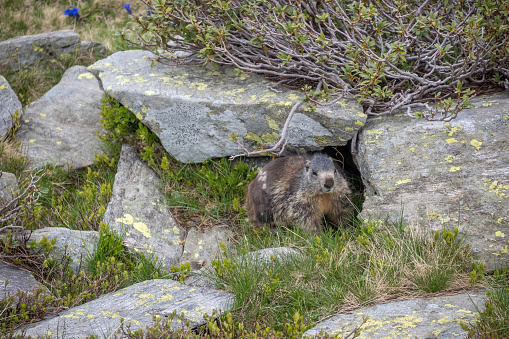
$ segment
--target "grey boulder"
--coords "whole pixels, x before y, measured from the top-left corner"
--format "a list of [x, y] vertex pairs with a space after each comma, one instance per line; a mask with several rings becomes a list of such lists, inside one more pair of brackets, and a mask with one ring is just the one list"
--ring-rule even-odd
[[184, 315], [183, 322], [175, 317], [172, 321], [172, 328], [183, 328], [188, 320], [191, 328], [205, 323], [204, 314], [212, 316], [214, 312], [225, 312], [229, 310], [233, 302], [233, 295], [226, 292], [201, 288], [194, 288], [183, 285], [171, 280], [158, 279], [146, 281], [130, 286], [121, 290], [104, 295], [94, 300], [61, 313], [58, 317], [40, 322], [33, 327], [26, 330], [26, 335], [34, 337], [47, 335], [55, 337], [81, 339], [94, 335], [100, 338], [105, 338], [115, 333], [120, 327], [122, 317], [124, 321], [124, 326], [130, 325], [131, 330], [143, 329], [147, 326], [152, 326], [154, 316], [165, 318], [175, 312], [179, 316]]
[[[302, 93], [278, 85], [276, 93], [267, 87], [276, 85], [257, 74], [237, 74], [233, 68], [223, 66], [218, 69], [179, 65], [164, 65], [153, 60], [156, 56], [146, 51], [132, 50], [114, 54], [91, 65], [88, 69], [100, 78], [105, 91], [130, 110], [159, 137], [164, 148], [180, 162], [201, 162], [210, 158], [239, 154], [239, 144], [231, 137], [235, 135], [239, 143], [251, 149], [262, 144], [273, 144], [278, 140], [284, 124], [292, 106], [304, 97]], [[366, 117], [361, 107], [352, 100], [341, 100], [332, 106], [320, 108], [315, 112], [302, 108], [298, 110], [289, 126], [288, 148], [296, 150], [316, 150], [328, 146], [344, 145], [365, 122]]]
[[67, 70], [59, 83], [38, 100], [33, 103], [26, 109], [22, 119], [22, 124], [17, 134], [28, 148], [28, 155], [32, 167], [39, 167], [48, 163], [55, 165], [65, 165], [72, 163], [71, 167], [75, 169], [89, 166], [93, 164], [95, 153], [102, 153], [102, 144], [97, 135], [103, 131], [100, 121], [101, 115], [101, 101], [104, 97], [104, 93], [101, 89], [98, 80], [82, 66], [74, 66]]
[[361, 339], [404, 338], [426, 339], [437, 338], [445, 339], [454, 338], [467, 339], [467, 333], [461, 329], [460, 324], [474, 321], [477, 314], [477, 309], [484, 310], [485, 291], [471, 294], [466, 293], [450, 296], [442, 296], [400, 301], [377, 305], [355, 311], [350, 314], [341, 314], [318, 324], [304, 333], [303, 338], [313, 337], [322, 331], [331, 335], [341, 334], [345, 336], [363, 323], [363, 317], [370, 317], [361, 327], [360, 336], [356, 337]]
[[12, 115], [18, 111], [19, 116], [23, 115], [22, 114], [22, 106], [16, 95], [5, 78], [0, 75], [0, 139], [6, 136], [13, 123]]
[[460, 237], [470, 244], [477, 258], [484, 262], [486, 268], [493, 269], [498, 266], [509, 266], [509, 90], [473, 100], [475, 108], [460, 112], [457, 118], [448, 123], [409, 119], [404, 113], [382, 118], [369, 119], [359, 135], [357, 161], [366, 189], [362, 213], [362, 218], [376, 217], [397, 220], [401, 217], [413, 227], [425, 232], [446, 228], [451, 229], [459, 225]]
[[147, 254], [157, 256], [169, 272], [171, 265], [178, 265], [182, 254], [185, 232], [175, 221], [169, 211], [164, 195], [161, 190], [162, 184], [156, 173], [138, 157], [134, 148], [129, 145], [123, 145], [117, 172], [114, 183], [112, 196], [104, 216], [104, 222], [108, 224], [110, 228], [119, 234], [123, 234], [124, 245], [133, 251], [141, 251]]

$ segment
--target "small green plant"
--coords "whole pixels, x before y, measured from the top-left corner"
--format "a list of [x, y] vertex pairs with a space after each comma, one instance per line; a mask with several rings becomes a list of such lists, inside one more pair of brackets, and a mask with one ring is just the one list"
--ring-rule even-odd
[[469, 338], [484, 339], [500, 339], [509, 337], [509, 272], [507, 268], [496, 270], [490, 280], [487, 293], [488, 299], [485, 303], [485, 310], [478, 310], [479, 314], [474, 324], [461, 324], [461, 327], [468, 332]]
[[[205, 314], [206, 325], [203, 326], [194, 331], [190, 330], [182, 325], [190, 325], [185, 320], [185, 315], [174, 312], [163, 319], [160, 317], [153, 317], [154, 325], [145, 327], [146, 329], [131, 330], [130, 325], [126, 325], [122, 322], [117, 334], [122, 338], [139, 339], [153, 339], [157, 338], [180, 339], [231, 339], [235, 338], [258, 339], [293, 339], [300, 338], [306, 328], [303, 324], [304, 320], [302, 316], [297, 312], [285, 322], [284, 331], [278, 331], [273, 328], [265, 326], [258, 321], [252, 326], [246, 326], [244, 323], [236, 321], [230, 312], [220, 317], [215, 312], [211, 315]], [[333, 336], [322, 333], [313, 337], [315, 339], [342, 339], [340, 335]], [[356, 337], [360, 333], [362, 324], [344, 337], [349, 338]], [[174, 324], [183, 324], [176, 327]]]
[[191, 273], [191, 267], [189, 263], [189, 262], [186, 263], [179, 266], [175, 265], [172, 264], [170, 270], [172, 278], [180, 283], [183, 283], [188, 277], [190, 271]]

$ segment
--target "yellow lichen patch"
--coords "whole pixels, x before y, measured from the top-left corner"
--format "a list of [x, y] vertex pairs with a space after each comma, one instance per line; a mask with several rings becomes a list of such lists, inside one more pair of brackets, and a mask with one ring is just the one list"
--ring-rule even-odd
[[207, 84], [203, 83], [192, 83], [188, 85], [190, 86], [188, 87], [196, 89], [200, 91], [201, 91], [205, 90], [208, 86]]
[[46, 117], [47, 115], [43, 113], [40, 113], [41, 118], [42, 117]]
[[495, 236], [498, 237], [505, 237], [505, 234], [503, 232], [499, 231], [497, 231], [496, 233], [495, 231]]
[[275, 120], [269, 117], [266, 117], [266, 119], [268, 123], [270, 128], [274, 130], [279, 131], [279, 129], [280, 129], [278, 125], [275, 121]]
[[142, 120], [144, 118], [142, 114], [139, 112], [137, 114], [136, 112], [136, 117], [140, 120]]
[[505, 199], [509, 198], [509, 194], [507, 194], [507, 190], [509, 190], [509, 185], [504, 185], [498, 182], [498, 180], [491, 181], [490, 179], [486, 179], [485, 181], [484, 179], [484, 187], [488, 186], [488, 190], [500, 197]]
[[445, 316], [441, 319], [437, 321], [439, 322], [437, 323], [442, 324], [448, 323], [454, 321], [450, 319], [449, 320], [450, 316]]
[[141, 222], [135, 222], [137, 223], [133, 223], [133, 227], [141, 233], [147, 238], [151, 238], [152, 237], [149, 229], [145, 223]]
[[29, 139], [30, 144], [31, 143], [33, 143], [37, 140], [35, 139]]
[[145, 91], [145, 94], [149, 96], [151, 96], [157, 94], [157, 92], [152, 90], [149, 90]]
[[130, 79], [126, 78], [120, 82], [117, 83], [117, 85], [123, 85], [127, 83], [130, 83], [131, 81]]
[[444, 159], [450, 163], [452, 163], [452, 160], [456, 157], [453, 155], [449, 155]]
[[482, 145], [482, 142], [475, 140], [477, 139], [472, 139], [470, 143], [470, 145], [474, 146], [477, 150], [479, 150], [481, 145]]
[[[27, 119], [23, 121], [26, 123], [29, 123], [29, 120]], [[57, 127], [57, 129], [58, 129], [58, 128]]]
[[449, 144], [459, 142], [459, 141], [454, 138], [448, 138], [450, 139], [446, 139], [446, 142]]
[[85, 79], [92, 79], [94, 76], [90, 73], [83, 73], [78, 76], [78, 80]]
[[500, 252], [504, 254], [508, 254], [509, 252], [508, 246], [506, 245], [505, 247], [500, 250]]
[[121, 314], [120, 316], [118, 313], [116, 313], [109, 311], [101, 311], [102, 315], [106, 317], [117, 318], [121, 318]]
[[348, 132], [354, 131], [357, 129], [350, 127], [345, 127], [345, 131], [350, 131]]
[[509, 115], [505, 115], [504, 117], [503, 115], [503, 120], [507, 120], [509, 117]]
[[158, 298], [157, 297], [157, 302], [166, 302], [172, 300], [174, 298], [173, 295], [169, 294], [164, 294], [166, 295], [163, 295]]
[[261, 143], [261, 138], [255, 134], [251, 132], [248, 132], [246, 136], [245, 135], [244, 139], [255, 141], [259, 143]]
[[415, 150], [415, 148], [410, 148], [411, 152], [414, 152]]
[[461, 131], [463, 130], [463, 126], [459, 126], [451, 128], [448, 134], [450, 136], [451, 136], [456, 132]]
[[9, 88], [8, 86], [2, 84], [0, 87], [0, 90], [3, 90]]
[[400, 180], [396, 182], [395, 186], [397, 186], [403, 184], [408, 183], [412, 181], [412, 179], [402, 179], [404, 180]]
[[63, 142], [60, 141], [57, 141], [56, 144], [59, 145]]
[[449, 170], [450, 172], [454, 172], [458, 171], [463, 167], [461, 166], [452, 166]]
[[287, 98], [293, 101], [297, 101], [301, 98], [299, 96], [294, 93], [292, 93], [286, 97], [289, 97]]
[[235, 97], [236, 95], [240, 93], [245, 92], [245, 89], [243, 88], [238, 88], [240, 89], [236, 89], [229, 91], [222, 91], [218, 93], [225, 95], [226, 96], [231, 96]]
[[199, 257], [199, 253], [197, 251], [194, 255], [195, 258], [198, 258]]
[[276, 142], [276, 141], [279, 137], [278, 133], [274, 132], [275, 133], [270, 134], [272, 133], [263, 134], [261, 137], [261, 140], [267, 143], [271, 143]]
[[123, 218], [117, 218], [116, 221], [124, 225], [129, 225], [133, 224], [134, 220], [133, 216], [129, 214], [125, 214]]
[[357, 125], [362, 126], [360, 127], [364, 126], [364, 123], [362, 121], [358, 120], [356, 120], [355, 123]]
[[89, 314], [86, 316], [88, 320], [92, 320], [97, 316], [93, 314]]

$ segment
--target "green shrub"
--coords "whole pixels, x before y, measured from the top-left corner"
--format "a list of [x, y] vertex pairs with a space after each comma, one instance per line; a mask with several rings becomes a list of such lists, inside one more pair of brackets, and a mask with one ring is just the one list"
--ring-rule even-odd
[[493, 277], [490, 278], [489, 287], [487, 293], [488, 298], [485, 304], [485, 309], [480, 311], [475, 323], [469, 326], [465, 324], [461, 325], [464, 330], [468, 332], [469, 338], [486, 339], [500, 339], [509, 337], [509, 272], [507, 268], [495, 271]]
[[[215, 66], [219, 64], [235, 65], [239, 70], [264, 74], [295, 88], [301, 88], [303, 82], [313, 85], [307, 91], [322, 82], [322, 98], [328, 100], [345, 93], [353, 95], [365, 104], [368, 112], [386, 112], [402, 106], [426, 108], [426, 113], [409, 113], [412, 117], [423, 116], [429, 119], [449, 120], [455, 117], [458, 111], [470, 105], [468, 98], [472, 93], [469, 89], [484, 84], [500, 85], [509, 75], [505, 66], [509, 60], [509, 39], [508, 28], [509, 4], [506, 0], [428, 1], [365, 1], [331, 0], [323, 1], [307, 0], [290, 2], [285, 0], [238, 0], [176, 1], [154, 0], [146, 3], [155, 14], [135, 16], [139, 40], [132, 42], [161, 55], [170, 50], [191, 52]], [[434, 110], [421, 102], [422, 98], [435, 99], [437, 106]]]

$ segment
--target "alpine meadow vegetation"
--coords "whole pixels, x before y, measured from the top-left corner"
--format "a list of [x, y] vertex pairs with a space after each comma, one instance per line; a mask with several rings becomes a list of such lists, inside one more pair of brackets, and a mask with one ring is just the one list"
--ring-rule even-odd
[[[182, 316], [174, 313], [166, 319], [154, 318], [154, 325], [134, 331], [125, 323], [111, 336], [117, 338], [300, 338], [303, 333], [327, 316], [393, 300], [430, 296], [488, 287], [486, 310], [480, 311], [476, 323], [461, 325], [471, 338], [509, 338], [509, 282], [506, 268], [488, 274], [473, 258], [471, 249], [455, 229], [418, 234], [403, 222], [392, 223], [379, 219], [355, 221], [354, 228], [328, 224], [319, 234], [307, 234], [297, 227], [255, 228], [247, 221], [243, 205], [247, 184], [256, 176], [256, 170], [242, 160], [213, 159], [200, 164], [181, 164], [165, 151], [156, 135], [115, 99], [106, 95], [101, 114], [105, 133], [100, 136], [106, 148], [105, 154], [97, 155], [93, 166], [80, 170], [50, 166], [31, 172], [27, 156], [16, 135], [20, 116], [5, 140], [0, 140], [0, 171], [16, 174], [21, 192], [12, 202], [0, 203], [0, 254], [2, 261], [30, 272], [44, 287], [31, 294], [23, 292], [0, 301], [0, 337], [24, 338], [13, 333], [20, 327], [147, 279], [173, 279], [183, 283], [190, 275], [190, 264], [174, 265], [168, 273], [154, 257], [127, 251], [120, 234], [114, 233], [101, 221], [111, 196], [122, 143], [132, 144], [142, 159], [159, 175], [173, 216], [185, 228], [207, 229], [221, 224], [235, 231], [229, 242], [221, 244], [221, 254], [203, 274], [221, 288], [234, 294], [237, 301], [231, 313], [206, 316], [206, 325], [197, 329], [171, 328], [171, 320]], [[137, 2], [96, 0], [42, 1], [4, 0], [0, 14], [0, 39], [72, 28], [85, 40], [102, 42], [110, 53], [139, 47], [175, 62], [234, 66], [238, 72], [254, 72], [306, 94], [306, 106], [330, 105], [343, 96], [356, 98], [369, 115], [382, 115], [401, 108], [410, 118], [449, 121], [470, 106], [471, 96], [501, 90], [509, 81], [509, 2], [502, 0], [347, 1], [343, 0], [141, 0]], [[94, 55], [65, 55], [50, 64], [41, 64], [6, 77], [24, 105], [29, 105], [59, 81], [65, 70], [74, 65], [90, 65], [99, 58]], [[55, 243], [46, 239], [37, 246], [30, 238], [30, 231], [49, 226], [100, 232], [95, 254], [86, 258], [79, 273], [72, 270], [69, 256], [56, 261], [51, 256]], [[284, 262], [274, 257], [263, 267], [246, 259], [247, 253], [269, 247], [290, 247], [299, 254]], [[184, 59], [170, 58], [173, 50], [191, 53]], [[342, 338], [355, 338], [363, 331], [361, 325]], [[316, 338], [330, 338], [325, 333]]]

